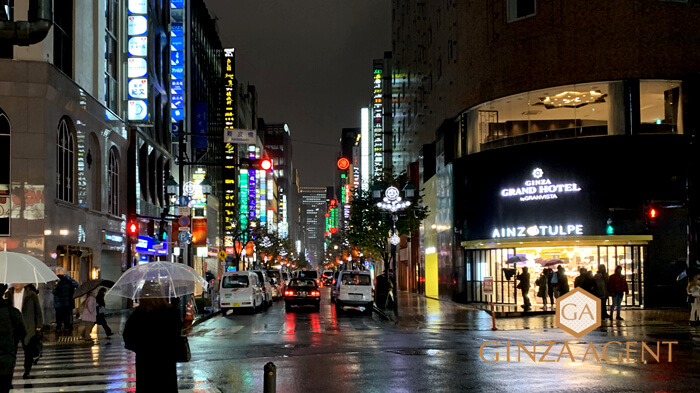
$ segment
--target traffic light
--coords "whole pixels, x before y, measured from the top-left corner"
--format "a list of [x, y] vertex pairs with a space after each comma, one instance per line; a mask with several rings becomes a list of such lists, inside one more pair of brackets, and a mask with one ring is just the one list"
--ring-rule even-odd
[[651, 204], [647, 206], [646, 216], [647, 218], [647, 223], [649, 228], [652, 228], [656, 227], [658, 214], [658, 209], [652, 204]]
[[607, 219], [607, 223], [606, 230], [607, 235], [613, 235], [614, 233], [614, 229], [612, 216]]
[[158, 241], [167, 241], [167, 225], [166, 221], [162, 220], [159, 222], [158, 235]]
[[127, 230], [128, 236], [129, 238], [132, 243], [136, 243], [138, 241], [139, 231], [139, 225], [137, 221], [135, 220], [129, 220], [127, 226]]
[[258, 170], [269, 171], [273, 170], [273, 164], [271, 159], [265, 158], [260, 159], [240, 159], [240, 169]]

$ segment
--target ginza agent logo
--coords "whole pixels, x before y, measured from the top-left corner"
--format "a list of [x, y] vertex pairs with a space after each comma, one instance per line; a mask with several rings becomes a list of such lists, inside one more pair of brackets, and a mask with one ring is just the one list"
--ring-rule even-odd
[[579, 287], [556, 299], [556, 318], [555, 325], [575, 337], [580, 338], [595, 329], [601, 326], [601, 299], [580, 288]]

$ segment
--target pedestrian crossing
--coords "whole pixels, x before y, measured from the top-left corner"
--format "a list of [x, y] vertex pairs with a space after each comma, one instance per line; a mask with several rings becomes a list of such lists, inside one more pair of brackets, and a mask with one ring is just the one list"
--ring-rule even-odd
[[[45, 346], [42, 357], [37, 364], [33, 366], [29, 379], [22, 379], [24, 354], [20, 348], [17, 358], [18, 360], [13, 377], [13, 389], [9, 392], [18, 393], [79, 392], [83, 393], [102, 392], [134, 392], [136, 387], [135, 364], [135, 356], [133, 352], [125, 350], [120, 340], [102, 340], [95, 345]], [[210, 384], [200, 371], [194, 369], [187, 363], [177, 365], [179, 393], [220, 393], [220, 390]]]
[[188, 333], [188, 337], [200, 337], [215, 338], [232, 336], [271, 335], [288, 335], [309, 333], [314, 334], [331, 334], [376, 331], [387, 328], [383, 324], [370, 318], [360, 317], [341, 320], [326, 318], [320, 318], [316, 316], [308, 318], [289, 318], [284, 322], [275, 321], [265, 322], [236, 321], [235, 318], [225, 317], [208, 321], [202, 324]]

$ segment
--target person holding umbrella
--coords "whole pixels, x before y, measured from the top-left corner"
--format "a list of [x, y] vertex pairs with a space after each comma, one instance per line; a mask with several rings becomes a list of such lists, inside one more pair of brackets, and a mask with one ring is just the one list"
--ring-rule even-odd
[[39, 347], [41, 338], [40, 334], [43, 323], [43, 318], [42, 311], [36, 291], [31, 284], [14, 283], [9, 291], [6, 292], [5, 297], [17, 309], [21, 312], [26, 330], [26, 334], [22, 341], [24, 353], [24, 370], [23, 378], [28, 379], [34, 361], [34, 357], [39, 355]]
[[105, 316], [105, 311], [106, 305], [105, 300], [106, 288], [100, 288], [96, 298], [97, 306], [97, 314], [96, 323], [103, 327], [108, 338], [114, 334], [111, 329], [108, 325]]
[[139, 295], [139, 304], [127, 321], [123, 333], [125, 348], [136, 353], [136, 393], [150, 392], [173, 393], [178, 393], [178, 386], [176, 364], [176, 349], [179, 343], [182, 326], [178, 310], [170, 306], [166, 300], [161, 285], [154, 281], [146, 281]]
[[97, 303], [95, 295], [95, 290], [88, 292], [85, 302], [83, 310], [80, 316], [82, 323], [82, 327], [83, 329], [80, 336], [81, 339], [87, 341], [92, 341], [91, 337], [90, 337], [92, 330], [96, 323], [97, 319]]
[[[26, 331], [21, 313], [7, 301], [0, 297], [0, 393], [8, 393], [12, 386], [12, 379], [15, 366], [18, 343], [23, 340], [26, 335]], [[6, 284], [0, 284], [0, 293], [4, 293], [7, 288]]]
[[63, 268], [58, 268], [56, 272], [57, 273], [58, 281], [52, 292], [54, 296], [54, 306], [56, 317], [56, 328], [57, 332], [64, 332], [65, 335], [72, 335], [73, 322], [72, 315], [74, 307], [74, 301], [73, 301], [75, 289], [78, 287], [78, 283], [69, 276], [68, 276]]

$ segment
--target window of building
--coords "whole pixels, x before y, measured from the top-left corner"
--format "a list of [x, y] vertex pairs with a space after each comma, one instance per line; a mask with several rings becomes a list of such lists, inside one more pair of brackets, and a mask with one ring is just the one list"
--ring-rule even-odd
[[118, 52], [117, 47], [118, 25], [118, 20], [119, 0], [105, 0], [105, 17], [106, 21], [105, 40], [105, 102], [106, 106], [116, 112], [118, 110], [117, 106], [118, 98], [117, 88], [118, 76]]
[[119, 176], [120, 168], [117, 150], [113, 147], [109, 150], [108, 179], [108, 213], [117, 216], [120, 214], [119, 197], [120, 193], [119, 180]]
[[683, 126], [680, 120], [682, 114], [681, 81], [663, 80], [642, 80], [640, 83], [640, 120], [642, 133], [683, 133]]
[[73, 77], [73, 19], [73, 0], [64, 0], [59, 7], [54, 7], [54, 35], [53, 60], [56, 67], [71, 78]]
[[75, 149], [72, 125], [68, 119], [64, 118], [59, 122], [57, 133], [56, 167], [57, 173], [56, 195], [57, 199], [70, 203], [74, 203], [74, 192], [75, 172], [74, 155]]
[[533, 16], [536, 14], [536, 0], [507, 0], [507, 18], [508, 22], [512, 22], [521, 19]]
[[9, 235], [10, 211], [10, 150], [10, 123], [6, 114], [0, 108], [0, 235], [5, 236]]

